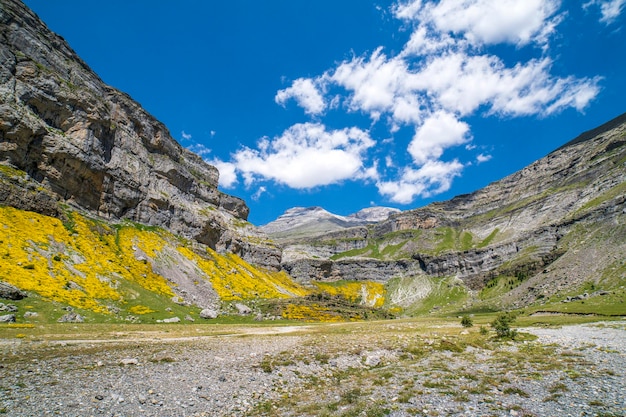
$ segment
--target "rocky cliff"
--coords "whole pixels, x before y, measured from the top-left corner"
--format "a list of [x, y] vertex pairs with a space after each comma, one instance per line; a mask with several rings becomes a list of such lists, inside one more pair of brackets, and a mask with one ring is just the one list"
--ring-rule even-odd
[[62, 38], [51, 32], [40, 19], [17, 0], [3, 0], [0, 6], [0, 161], [1, 165], [0, 198], [1, 204], [61, 217], [66, 206], [111, 221], [127, 219], [145, 224], [159, 226], [218, 250], [237, 253], [250, 262], [278, 269], [281, 257], [280, 251], [260, 233], [245, 223], [249, 209], [241, 199], [217, 191], [218, 171], [196, 155], [181, 147], [171, 136], [167, 128], [127, 95], [107, 85], [82, 61]]

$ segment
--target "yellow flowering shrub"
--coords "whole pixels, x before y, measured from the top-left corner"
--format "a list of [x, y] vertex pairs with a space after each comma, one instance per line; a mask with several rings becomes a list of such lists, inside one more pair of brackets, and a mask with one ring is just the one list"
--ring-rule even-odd
[[314, 282], [320, 291], [325, 292], [331, 295], [340, 295], [351, 301], [355, 301], [360, 300], [361, 304], [371, 307], [378, 308], [382, 307], [385, 301], [385, 289], [382, 283], [367, 281], [338, 281], [334, 282]]
[[170, 297], [175, 295], [165, 278], [153, 272], [152, 266], [148, 258], [143, 258], [137, 256], [137, 248], [150, 258], [155, 258], [167, 243], [165, 236], [169, 235], [165, 232], [141, 230], [133, 226], [122, 226], [117, 233], [117, 242], [119, 250], [118, 256], [124, 268], [130, 276], [127, 278], [136, 282], [144, 288], [152, 292]]
[[132, 249], [133, 244], [140, 246], [144, 252], [152, 254], [163, 245], [163, 240], [155, 232], [143, 232], [131, 227], [122, 227], [118, 232], [105, 224], [87, 219], [76, 213], [71, 213], [71, 233], [58, 219], [8, 207], [0, 207], [0, 278], [24, 290], [38, 293], [43, 298], [100, 313], [108, 313], [106, 302], [123, 300], [123, 296], [117, 288], [120, 280], [134, 281], [146, 289], [170, 297], [174, 295], [165, 278], [153, 273], [150, 263], [137, 260]]
[[141, 305], [137, 305], [130, 308], [129, 307], [129, 312], [132, 314], [142, 315], [152, 313], [156, 311], [154, 310], [153, 310], [146, 306]]
[[345, 320], [340, 315], [334, 314], [326, 307], [321, 306], [317, 304], [299, 305], [293, 304], [289, 304], [283, 309], [282, 316], [283, 318], [291, 320], [296, 320], [310, 322], [340, 322]]
[[249, 264], [236, 255], [232, 254], [221, 255], [210, 249], [207, 249], [207, 256], [203, 257], [182, 246], [177, 249], [187, 258], [194, 261], [198, 266], [208, 277], [214, 289], [222, 300], [227, 301], [260, 298], [268, 299], [273, 298], [287, 298], [307, 295], [308, 291], [296, 283], [284, 272], [267, 271]]

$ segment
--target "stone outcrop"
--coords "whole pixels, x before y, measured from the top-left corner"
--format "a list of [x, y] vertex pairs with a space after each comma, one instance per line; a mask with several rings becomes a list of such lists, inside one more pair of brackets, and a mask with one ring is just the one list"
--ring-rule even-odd
[[28, 295], [16, 287], [10, 284], [0, 281], [0, 299], [19, 300], [24, 298]]
[[[280, 250], [269, 244], [262, 234], [249, 230], [239, 233], [237, 225], [246, 220], [249, 210], [242, 199], [224, 194], [217, 189], [219, 171], [179, 145], [164, 126], [127, 95], [105, 84], [75, 53], [62, 38], [52, 32], [18, 0], [6, 0], [0, 6], [0, 165], [0, 200], [3, 204], [56, 216], [64, 215], [61, 203], [110, 221], [126, 219], [149, 225], [159, 226], [207, 245], [213, 249], [236, 252], [245, 259], [276, 269], [280, 262]], [[254, 241], [245, 238], [254, 234]]]

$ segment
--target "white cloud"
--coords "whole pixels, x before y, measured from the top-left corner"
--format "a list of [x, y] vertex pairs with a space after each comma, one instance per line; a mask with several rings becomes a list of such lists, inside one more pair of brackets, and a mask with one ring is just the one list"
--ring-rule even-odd
[[187, 134], [184, 130], [181, 133], [182, 139], [186, 140], [190, 140], [192, 137], [192, 135], [191, 134]]
[[219, 172], [219, 186], [226, 188], [231, 188], [235, 186], [238, 181], [236, 171], [236, 165], [230, 162], [225, 162], [218, 159], [212, 159], [209, 163], [217, 168]]
[[440, 33], [451, 33], [462, 36], [473, 45], [509, 43], [521, 46], [534, 42], [544, 45], [562, 17], [555, 15], [560, 5], [560, 0], [443, 0], [437, 3], [429, 2], [422, 2], [418, 0], [401, 6], [395, 9], [396, 16], [403, 19], [419, 21], [433, 26]]
[[600, 21], [608, 25], [614, 22], [617, 18], [621, 14], [622, 10], [626, 4], [626, 0], [591, 0], [583, 5], [583, 8], [586, 9], [592, 6], [599, 6], [600, 8], [601, 16]]
[[313, 80], [305, 78], [299, 78], [293, 82], [291, 87], [278, 91], [275, 97], [275, 102], [284, 106], [289, 99], [294, 99], [305, 111], [308, 114], [314, 115], [322, 113], [326, 107], [325, 101], [317, 85]]
[[234, 163], [242, 174], [247, 185], [259, 180], [272, 180], [296, 189], [303, 189], [336, 183], [347, 179], [372, 177], [371, 170], [364, 169], [364, 153], [375, 144], [367, 132], [357, 128], [350, 128], [328, 131], [324, 125], [316, 123], [306, 123], [292, 126], [279, 137], [270, 140], [266, 138], [260, 141], [257, 149], [243, 148], [234, 155]]
[[462, 144], [468, 141], [467, 134], [469, 130], [467, 123], [459, 121], [454, 115], [443, 111], [439, 111], [428, 118], [424, 122], [416, 131], [415, 135], [410, 143], [408, 147], [408, 151], [417, 165], [421, 165], [433, 160], [440, 158], [446, 148]]
[[257, 190], [252, 196], [252, 198], [254, 201], [258, 201], [263, 194], [267, 192], [267, 188], [264, 186], [260, 186]]
[[202, 157], [205, 157], [211, 153], [211, 149], [205, 146], [204, 144], [197, 143], [189, 146], [186, 148], [193, 152]]
[[482, 154], [477, 155], [476, 160], [479, 164], [482, 163], [486, 162], [492, 159], [492, 155], [487, 155], [480, 153]]
[[414, 169], [409, 167], [405, 168], [399, 180], [391, 181], [382, 181], [377, 183], [378, 189], [381, 194], [388, 197], [391, 201], [402, 204], [407, 204], [412, 202], [417, 197], [427, 197], [447, 191], [451, 186], [453, 179], [461, 174], [463, 166], [457, 159], [450, 162], [436, 161], [428, 161], [418, 169]]

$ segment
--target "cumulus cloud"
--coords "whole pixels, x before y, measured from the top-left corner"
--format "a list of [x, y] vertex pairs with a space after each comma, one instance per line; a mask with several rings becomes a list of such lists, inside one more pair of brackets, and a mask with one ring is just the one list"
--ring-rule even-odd
[[187, 133], [183, 130], [181, 133], [182, 139], [185, 140], [190, 140], [192, 137], [192, 135]]
[[305, 113], [313, 115], [322, 113], [326, 107], [325, 101], [315, 82], [312, 79], [300, 78], [293, 82], [291, 87], [278, 91], [275, 97], [275, 101], [276, 103], [284, 106], [288, 100], [293, 99], [305, 110]]
[[413, 138], [408, 147], [408, 151], [417, 165], [425, 164], [429, 161], [435, 160], [440, 158], [446, 148], [462, 144], [468, 140], [467, 134], [469, 130], [469, 124], [460, 121], [453, 115], [444, 111], [440, 111], [430, 116], [417, 130]]
[[219, 178], [218, 182], [219, 186], [226, 188], [231, 188], [235, 186], [238, 182], [236, 170], [236, 165], [230, 162], [226, 162], [219, 159], [212, 159], [209, 163], [217, 168], [219, 172]]
[[403, 19], [420, 21], [432, 25], [435, 30], [442, 33], [448, 32], [462, 36], [470, 43], [474, 45], [506, 43], [511, 43], [521, 46], [533, 42], [545, 44], [562, 17], [555, 15], [560, 5], [560, 0], [443, 0], [437, 3], [418, 0], [396, 6], [395, 11], [396, 16]]
[[479, 164], [482, 163], [489, 161], [493, 157], [490, 155], [486, 155], [482, 153], [478, 155], [477, 154], [476, 160]]
[[388, 181], [381, 181], [377, 183], [378, 190], [383, 195], [388, 197], [391, 201], [402, 204], [408, 204], [415, 200], [416, 197], [427, 197], [447, 191], [451, 186], [453, 179], [461, 174], [463, 166], [457, 159], [449, 162], [438, 161], [432, 160], [427, 162], [418, 169], [410, 167], [406, 167], [398, 180]]
[[234, 163], [248, 185], [258, 180], [271, 180], [298, 189], [304, 189], [331, 184], [358, 177], [362, 178], [371, 175], [364, 167], [364, 152], [375, 145], [368, 132], [357, 128], [350, 128], [328, 131], [324, 125], [317, 123], [305, 123], [292, 126], [280, 136], [272, 139], [265, 138], [260, 141], [257, 149], [243, 148], [234, 155]]

